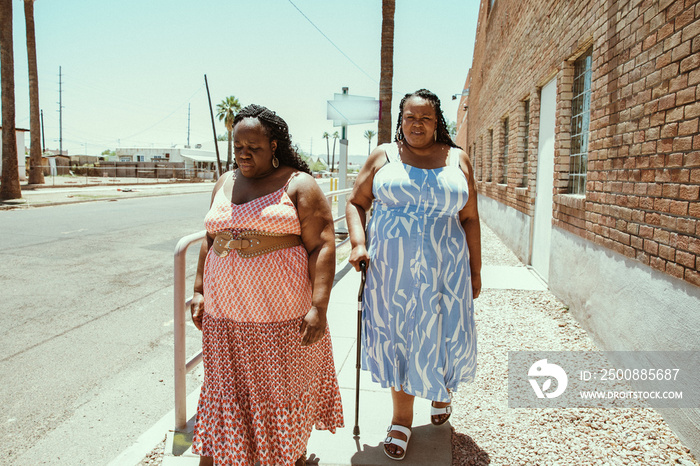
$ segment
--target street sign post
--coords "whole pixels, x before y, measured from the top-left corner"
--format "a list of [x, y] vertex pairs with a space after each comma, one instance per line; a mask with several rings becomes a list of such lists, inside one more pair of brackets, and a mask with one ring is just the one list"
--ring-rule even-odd
[[[348, 150], [347, 125], [370, 123], [379, 119], [381, 110], [381, 101], [368, 97], [348, 94], [348, 87], [342, 87], [342, 94], [334, 93], [334, 99], [327, 101], [327, 120], [333, 120], [333, 126], [342, 126], [340, 145], [339, 168], [338, 174], [339, 182], [338, 189], [347, 189], [347, 181]], [[338, 196], [338, 216], [344, 215], [346, 195]], [[337, 230], [341, 232], [348, 232], [344, 221], [338, 224]]]

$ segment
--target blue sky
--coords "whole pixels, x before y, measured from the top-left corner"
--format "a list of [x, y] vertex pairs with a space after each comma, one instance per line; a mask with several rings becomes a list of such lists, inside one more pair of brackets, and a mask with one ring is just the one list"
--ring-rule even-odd
[[[325, 156], [326, 148], [321, 133], [337, 131], [326, 118], [326, 102], [347, 85], [351, 94], [378, 97], [380, 63], [381, 1], [289, 0], [230, 1], [134, 0], [36, 0], [35, 12], [41, 107], [44, 112], [46, 148], [57, 149], [59, 134], [59, 65], [62, 69], [63, 107], [63, 147], [71, 154], [96, 154], [119, 147], [161, 147], [187, 143], [188, 105], [190, 106], [190, 145], [209, 141], [213, 138], [203, 75], [207, 75], [214, 106], [228, 95], [235, 95], [243, 104], [258, 103], [273, 109], [287, 121], [294, 141], [304, 152]], [[478, 14], [479, 0], [438, 1], [396, 0], [393, 119], [397, 118], [397, 106], [402, 95], [425, 86], [440, 96], [447, 120], [455, 120], [458, 101], [451, 101], [452, 94], [461, 92], [471, 62]], [[25, 29], [22, 1], [14, 0], [14, 42], [17, 127], [29, 128]], [[349, 154], [366, 154], [368, 146], [363, 131], [377, 128], [375, 123], [349, 127]], [[294, 4], [350, 58], [352, 63], [315, 29]], [[217, 132], [226, 131], [217, 120]]]

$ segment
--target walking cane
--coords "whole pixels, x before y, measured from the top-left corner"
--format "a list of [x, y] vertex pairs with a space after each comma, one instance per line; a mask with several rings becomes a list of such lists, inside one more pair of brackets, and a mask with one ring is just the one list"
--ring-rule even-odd
[[353, 431], [353, 436], [359, 436], [360, 432], [359, 425], [359, 397], [360, 375], [361, 334], [362, 334], [361, 328], [362, 320], [362, 305], [363, 293], [366, 277], [366, 262], [362, 260], [359, 264], [361, 272], [361, 284], [358, 293], [358, 311], [356, 353], [356, 389], [355, 412], [355, 425]]

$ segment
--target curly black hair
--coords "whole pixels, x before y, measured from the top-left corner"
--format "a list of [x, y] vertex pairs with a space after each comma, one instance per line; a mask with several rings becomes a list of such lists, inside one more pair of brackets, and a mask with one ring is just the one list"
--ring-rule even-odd
[[245, 118], [256, 118], [261, 124], [270, 141], [277, 141], [277, 148], [274, 154], [281, 164], [289, 166], [309, 174], [312, 174], [308, 165], [298, 154], [292, 145], [287, 123], [279, 116], [274, 112], [263, 106], [251, 104], [239, 111], [235, 116], [233, 122], [233, 127]]
[[403, 132], [401, 128], [404, 106], [405, 102], [410, 98], [415, 97], [419, 97], [425, 99], [432, 105], [435, 110], [437, 119], [437, 142], [439, 142], [455, 148], [461, 148], [451, 139], [441, 107], [439, 97], [427, 89], [420, 89], [412, 93], [406, 94], [402, 99], [400, 103], [400, 108], [394, 141], [398, 141], [399, 139], [403, 139]]

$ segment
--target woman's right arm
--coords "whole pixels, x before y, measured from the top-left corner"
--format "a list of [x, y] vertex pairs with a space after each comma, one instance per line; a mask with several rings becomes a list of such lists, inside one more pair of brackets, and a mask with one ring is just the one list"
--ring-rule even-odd
[[[193, 296], [190, 307], [191, 315], [193, 322], [197, 329], [202, 330], [201, 326], [204, 309], [204, 266], [208, 252], [213, 243], [214, 237], [207, 233], [200, 249], [199, 257], [195, 279]], [[227, 173], [220, 177], [213, 189], [210, 204], [211, 207], [216, 194], [223, 184], [229, 175]]]
[[383, 144], [375, 148], [372, 152], [358, 174], [353, 190], [346, 206], [346, 218], [352, 250], [348, 261], [359, 271], [359, 263], [363, 260], [367, 265], [369, 262], [369, 255], [365, 246], [366, 240], [365, 234], [366, 220], [366, 213], [370, 209], [373, 199], [372, 186], [375, 173], [386, 163], [386, 151]]

